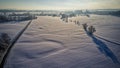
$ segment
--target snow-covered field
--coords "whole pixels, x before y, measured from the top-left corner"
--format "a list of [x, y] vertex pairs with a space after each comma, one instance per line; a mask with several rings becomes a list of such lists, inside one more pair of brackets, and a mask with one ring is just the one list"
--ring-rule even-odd
[[19, 32], [21, 32], [19, 31], [23, 29], [23, 26], [24, 28], [27, 23], [28, 22], [30, 21], [17, 21], [19, 22], [11, 21], [13, 22], [0, 23], [0, 33], [6, 33], [12, 38]]
[[[42, 16], [38, 17], [38, 19], [32, 21], [32, 22], [25, 32], [24, 33], [20, 38], [11, 51], [11, 52], [4, 67], [5, 68], [120, 68], [120, 45], [118, 45], [108, 42], [97, 37], [96, 36], [92, 37], [86, 34], [86, 33], [82, 27], [83, 22], [84, 23], [88, 23], [86, 24], [91, 25], [95, 26], [95, 27], [97, 31], [95, 34], [111, 41], [115, 41], [114, 42], [120, 43], [120, 36], [119, 38], [120, 32], [120, 19], [119, 17], [100, 15], [91, 15], [91, 17], [82, 16], [70, 18], [70, 19], [79, 21], [80, 23], [79, 27], [78, 25], [77, 25], [73, 22], [69, 22], [67, 23], [63, 21], [58, 17]], [[0, 32], [5, 32], [9, 33], [12, 37], [24, 27], [27, 22], [26, 23], [24, 22], [25, 23], [5, 24], [0, 24]]]

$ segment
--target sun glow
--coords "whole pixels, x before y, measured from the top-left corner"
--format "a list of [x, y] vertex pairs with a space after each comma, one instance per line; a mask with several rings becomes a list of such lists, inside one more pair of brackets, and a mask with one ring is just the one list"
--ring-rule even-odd
[[32, 10], [37, 9], [42, 9], [55, 10], [59, 10], [64, 9], [68, 10], [75, 9], [120, 9], [120, 0], [8, 0], [10, 1], [6, 0], [0, 0], [0, 9], [34, 9]]

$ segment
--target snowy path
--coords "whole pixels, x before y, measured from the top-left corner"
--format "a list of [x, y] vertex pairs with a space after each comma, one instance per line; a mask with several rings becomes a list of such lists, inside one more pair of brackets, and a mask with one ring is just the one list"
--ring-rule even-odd
[[[102, 40], [99, 39], [95, 37], [91, 37], [88, 35], [86, 33], [82, 28], [82, 26], [78, 26], [71, 22], [72, 23], [65, 23], [62, 21], [57, 17], [38, 17], [38, 19], [37, 20], [33, 20], [31, 24], [27, 30], [24, 33], [19, 40], [15, 45], [12, 50], [8, 58], [4, 68], [120, 68], [120, 65], [118, 64], [113, 63], [118, 61], [120, 61], [119, 55], [120, 57], [120, 55], [118, 46], [114, 46], [111, 44]], [[109, 46], [108, 46], [109, 44], [111, 45]], [[96, 41], [97, 39], [97, 43]]]

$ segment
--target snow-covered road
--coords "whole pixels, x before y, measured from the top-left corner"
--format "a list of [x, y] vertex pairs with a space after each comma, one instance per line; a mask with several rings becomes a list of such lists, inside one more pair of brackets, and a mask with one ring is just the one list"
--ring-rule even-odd
[[[83, 30], [82, 25], [79, 26], [74, 24], [73, 22], [66, 23], [62, 21], [61, 21], [59, 17], [41, 16], [37, 18], [39, 19], [33, 20], [31, 24], [18, 41], [15, 45], [11, 51], [6, 63], [4, 67], [5, 68], [120, 68], [120, 63], [119, 65], [120, 57], [120, 46], [107, 42], [96, 37], [94, 37], [87, 35], [85, 31]], [[104, 16], [94, 15], [89, 18], [82, 16], [76, 18], [72, 18], [70, 19], [75, 20], [76, 19], [80, 21], [80, 24], [84, 23], [88, 23], [88, 25], [94, 25], [98, 30], [99, 31], [95, 33], [97, 34], [107, 38], [111, 40], [115, 40], [115, 41], [119, 42], [120, 38], [114, 36], [114, 35], [118, 35], [120, 34], [113, 33], [111, 34], [112, 30], [114, 32], [116, 31], [117, 32], [119, 28], [120, 24], [117, 26], [120, 21], [118, 17], [108, 16]], [[117, 23], [112, 23], [111, 20], [112, 19]], [[106, 27], [111, 28], [110, 30], [106, 30], [108, 29]], [[114, 27], [115, 25], [116, 27], [116, 28]]]

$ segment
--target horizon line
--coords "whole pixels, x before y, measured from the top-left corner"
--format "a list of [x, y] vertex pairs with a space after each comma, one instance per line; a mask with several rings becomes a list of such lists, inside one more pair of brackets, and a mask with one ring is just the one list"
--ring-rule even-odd
[[120, 10], [120, 8], [116, 8], [110, 9], [112, 8], [108, 9], [110, 8], [106, 9], [19, 9], [9, 8], [7, 9], [0, 9], [1, 10], [56, 10], [56, 11], [60, 10], [64, 11], [62, 10]]

